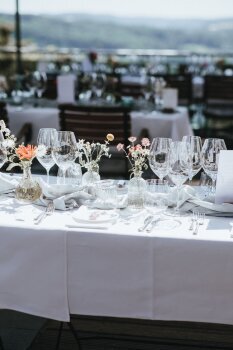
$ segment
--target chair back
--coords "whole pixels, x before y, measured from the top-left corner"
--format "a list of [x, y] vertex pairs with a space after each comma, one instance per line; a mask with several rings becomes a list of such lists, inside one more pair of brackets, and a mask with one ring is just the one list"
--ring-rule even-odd
[[6, 103], [4, 102], [0, 102], [0, 118], [2, 121], [3, 119], [7, 127], [9, 126], [9, 121], [8, 114], [6, 106]]
[[233, 105], [233, 76], [215, 75], [206, 75], [205, 78], [205, 100], [206, 104], [218, 104], [220, 105], [225, 104], [227, 107], [228, 103]]
[[128, 138], [130, 135], [131, 126], [130, 119], [129, 110], [125, 108], [117, 107], [88, 106], [80, 106], [68, 104], [59, 104], [60, 128], [63, 130], [68, 130], [73, 131], [78, 139], [84, 139], [88, 141], [103, 142], [105, 139], [107, 134], [110, 133], [114, 134], [114, 139], [113, 143], [116, 144], [121, 143], [128, 144]]
[[[110, 152], [112, 155], [111, 159], [103, 160], [104, 166], [102, 167], [102, 171], [109, 175], [114, 176], [118, 174], [128, 177], [128, 163], [125, 155], [121, 152], [116, 151], [115, 144], [122, 143], [127, 146], [129, 143], [128, 139], [131, 135], [131, 125], [129, 109], [120, 107], [86, 106], [81, 106], [66, 104], [59, 105], [60, 126], [61, 130], [69, 130], [74, 132], [77, 139], [84, 139], [90, 142], [99, 142], [103, 143], [108, 133], [112, 133], [114, 136], [114, 141], [110, 143]], [[118, 166], [116, 161], [120, 160], [121, 164]]]

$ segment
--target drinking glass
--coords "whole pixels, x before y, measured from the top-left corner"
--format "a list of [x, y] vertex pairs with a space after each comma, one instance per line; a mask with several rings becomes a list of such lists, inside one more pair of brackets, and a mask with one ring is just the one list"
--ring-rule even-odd
[[189, 178], [190, 182], [191, 182], [194, 176], [201, 170], [202, 166], [201, 155], [202, 145], [201, 138], [197, 136], [184, 136], [182, 140], [184, 142], [188, 143], [189, 147], [190, 156], [189, 169]]
[[211, 194], [212, 186], [212, 181], [210, 177], [203, 171], [201, 174], [199, 184], [199, 189], [200, 195], [202, 199], [210, 195]]
[[37, 156], [37, 158], [41, 165], [46, 169], [47, 177], [47, 183], [49, 183], [49, 173], [50, 169], [54, 166], [55, 162], [53, 157], [52, 154], [53, 147], [55, 142], [57, 133], [56, 129], [50, 128], [41, 128], [39, 131], [37, 141], [38, 146], [42, 145], [46, 148], [46, 153], [42, 156]]
[[144, 203], [145, 206], [147, 210], [153, 214], [164, 212], [167, 208], [168, 204], [167, 203], [167, 199], [166, 195], [168, 194], [169, 190], [168, 182], [166, 180], [154, 179], [149, 179], [145, 182], [147, 182], [147, 192], [145, 196]]
[[177, 192], [177, 203], [174, 213], [173, 211], [173, 215], [179, 215], [179, 194], [183, 184], [185, 183], [189, 176], [189, 172], [190, 154], [189, 146], [186, 142], [176, 141], [177, 142], [172, 142], [170, 150], [170, 159], [169, 157], [170, 167], [169, 176], [174, 184], [175, 184]]
[[98, 73], [93, 73], [92, 76], [92, 87], [94, 94], [99, 99], [101, 98], [106, 84], [106, 76], [104, 74]]
[[4, 137], [2, 131], [0, 131], [0, 167], [1, 169], [7, 159], [7, 150], [3, 143], [4, 139]]
[[206, 139], [203, 145], [202, 150], [202, 165], [205, 172], [212, 180], [212, 191], [214, 192], [215, 187], [216, 183], [218, 168], [219, 155], [221, 150], [225, 150], [227, 149], [225, 143], [223, 139], [213, 138], [208, 138], [210, 139]]
[[74, 133], [70, 131], [58, 131], [56, 135], [56, 137], [52, 154], [53, 157], [55, 162], [61, 170], [62, 174], [63, 182], [64, 185], [65, 181], [66, 177], [65, 177], [67, 169], [72, 165], [75, 160], [77, 156], [77, 142]]
[[170, 138], [163, 138], [157, 137], [152, 140], [152, 142], [149, 153], [149, 164], [152, 170], [159, 178], [161, 181], [167, 175], [168, 175], [170, 167], [169, 161], [170, 153], [170, 148], [172, 141]]
[[[82, 181], [82, 172], [80, 164], [76, 163], [73, 162], [71, 166], [66, 170], [65, 175], [65, 183], [77, 186], [81, 185]], [[64, 184], [63, 179], [63, 174], [60, 168], [58, 169], [57, 178], [57, 184]]]

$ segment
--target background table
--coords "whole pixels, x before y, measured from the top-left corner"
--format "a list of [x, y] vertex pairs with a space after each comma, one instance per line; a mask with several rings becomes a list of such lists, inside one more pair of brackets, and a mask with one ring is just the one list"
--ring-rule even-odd
[[[132, 135], [139, 136], [142, 129], [148, 129], [151, 138], [159, 136], [160, 137], [169, 137], [175, 140], [181, 140], [183, 136], [193, 134], [189, 120], [187, 108], [181, 106], [176, 113], [168, 114], [160, 112], [153, 112], [149, 113], [141, 112], [131, 112]], [[36, 108], [32, 107], [18, 107], [8, 106], [9, 122], [12, 133], [17, 134], [24, 123], [32, 123], [32, 143], [35, 144], [37, 140], [37, 136], [40, 128], [54, 128], [58, 130], [60, 129], [59, 123], [58, 108], [44, 108], [40, 107]]]
[[[233, 324], [233, 308], [232, 304], [233, 286], [232, 272], [233, 268], [233, 241], [230, 237], [233, 222], [232, 218], [207, 218], [204, 226], [200, 227], [198, 236], [193, 236], [189, 230], [190, 218], [182, 218], [180, 226], [173, 230], [155, 229], [152, 234], [138, 233], [137, 229], [141, 223], [142, 217], [134, 218], [129, 225], [119, 222], [106, 230], [68, 229], [65, 224], [74, 222], [72, 218], [73, 212], [56, 212], [45, 220], [38, 226], [33, 225], [32, 219], [41, 208], [34, 207], [32, 214], [28, 216], [31, 206], [18, 206], [14, 200], [1, 197], [0, 236], [0, 307], [16, 310], [50, 318], [67, 320], [68, 314], [138, 318], [156, 320], [175, 320]], [[23, 295], [28, 293], [28, 286], [32, 288], [31, 303]], [[53, 239], [57, 247], [62, 253], [58, 255], [53, 245]], [[45, 255], [43, 246], [46, 242], [46, 238], [48, 243]], [[65, 279], [65, 289], [58, 287], [63, 285]], [[40, 289], [44, 292], [38, 296]]]
[[159, 137], [164, 137], [171, 138], [175, 141], [181, 140], [183, 136], [188, 135], [194, 135], [189, 121], [188, 111], [186, 107], [179, 107], [176, 112], [172, 113], [164, 113], [159, 111], [147, 112], [131, 112], [132, 126], [132, 135], [139, 136], [141, 129], [147, 129], [149, 133], [150, 138]]

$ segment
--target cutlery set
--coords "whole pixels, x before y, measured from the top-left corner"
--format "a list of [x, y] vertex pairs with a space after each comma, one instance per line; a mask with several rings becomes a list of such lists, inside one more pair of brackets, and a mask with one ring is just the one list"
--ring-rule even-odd
[[150, 215], [146, 217], [142, 226], [138, 228], [138, 232], [143, 232], [145, 229], [147, 233], [153, 232], [152, 231], [154, 227], [155, 227], [157, 223], [160, 219], [159, 217], [155, 217], [151, 215]]
[[55, 208], [53, 201], [49, 201], [45, 210], [41, 213], [35, 218], [34, 219], [34, 223], [37, 225], [48, 216], [53, 214], [52, 213], [54, 212]]

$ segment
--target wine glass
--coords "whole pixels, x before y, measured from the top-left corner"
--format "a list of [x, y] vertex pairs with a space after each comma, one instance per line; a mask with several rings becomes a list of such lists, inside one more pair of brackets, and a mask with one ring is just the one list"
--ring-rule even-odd
[[37, 155], [37, 158], [40, 164], [46, 169], [47, 177], [47, 183], [49, 183], [49, 173], [50, 169], [54, 166], [55, 162], [53, 156], [52, 157], [52, 152], [56, 138], [57, 133], [56, 129], [50, 128], [41, 128], [38, 133], [37, 142], [38, 146], [42, 146], [41, 145], [45, 147], [46, 153], [43, 155]]
[[68, 168], [72, 165], [75, 160], [77, 156], [77, 142], [74, 133], [70, 131], [58, 131], [56, 135], [56, 137], [52, 154], [55, 162], [61, 170], [62, 172], [63, 184], [65, 184], [65, 175]]
[[190, 156], [189, 169], [189, 178], [190, 182], [191, 182], [194, 176], [201, 170], [202, 166], [201, 155], [202, 145], [201, 138], [197, 136], [184, 136], [182, 140], [184, 142], [188, 143], [189, 145]]
[[210, 139], [206, 139], [203, 145], [202, 150], [202, 165], [205, 172], [212, 180], [212, 191], [214, 192], [215, 187], [216, 183], [218, 168], [219, 155], [221, 150], [225, 150], [227, 149], [225, 143], [223, 139], [213, 138], [208, 138]]
[[1, 169], [7, 159], [7, 150], [3, 142], [4, 141], [4, 137], [2, 131], [0, 131], [0, 167]]
[[106, 82], [106, 78], [104, 74], [97, 73], [93, 73], [92, 76], [93, 81], [92, 82], [92, 87], [94, 94], [99, 99], [101, 98], [105, 87]]
[[158, 176], [160, 180], [163, 180], [166, 175], [168, 175], [170, 167], [169, 160], [170, 152], [170, 148], [172, 141], [170, 138], [162, 138], [158, 137], [153, 139], [151, 145], [149, 153], [149, 164], [153, 172]]
[[189, 145], [185, 142], [180, 141], [176, 141], [171, 143], [170, 154], [169, 160], [170, 166], [169, 176], [174, 184], [175, 184], [177, 192], [177, 203], [174, 213], [173, 211], [173, 215], [179, 215], [179, 194], [183, 184], [185, 183], [189, 176], [190, 153]]

